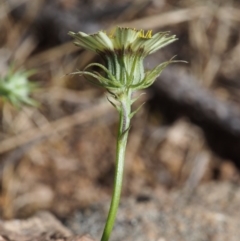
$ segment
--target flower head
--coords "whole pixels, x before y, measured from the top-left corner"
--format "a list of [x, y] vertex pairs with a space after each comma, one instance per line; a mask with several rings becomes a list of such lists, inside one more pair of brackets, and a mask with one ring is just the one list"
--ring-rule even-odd
[[[143, 61], [146, 56], [153, 53], [171, 43], [177, 40], [174, 35], [169, 35], [168, 32], [160, 32], [152, 35], [152, 31], [147, 31], [146, 33], [142, 30], [138, 30], [129, 28], [117, 27], [112, 33], [108, 34], [104, 31], [100, 31], [97, 33], [89, 35], [82, 32], [75, 33], [69, 31], [69, 35], [73, 37], [76, 45], [95, 52], [101, 56], [105, 60], [106, 64], [105, 66], [95, 63], [87, 66], [84, 71], [76, 72], [86, 76], [90, 76], [98, 80], [100, 85], [106, 88], [110, 91], [116, 94], [121, 93], [129, 89], [134, 90], [146, 88], [151, 85], [167, 65], [172, 62], [171, 60], [163, 63], [157, 66], [153, 69], [149, 71], [145, 71], [144, 68]], [[93, 66], [97, 66], [103, 70], [106, 74], [104, 76], [97, 72], [88, 72], [87, 69]]]

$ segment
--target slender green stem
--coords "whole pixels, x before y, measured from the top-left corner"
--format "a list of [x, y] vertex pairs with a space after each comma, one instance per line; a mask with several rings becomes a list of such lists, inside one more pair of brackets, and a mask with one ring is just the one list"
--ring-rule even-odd
[[124, 166], [125, 153], [128, 136], [128, 133], [130, 125], [131, 103], [131, 91], [127, 91], [129, 92], [123, 95], [122, 95], [120, 99], [119, 100], [121, 103], [121, 108], [119, 112], [119, 117], [120, 119], [119, 124], [117, 144], [116, 153], [116, 163], [115, 174], [114, 187], [111, 204], [110, 207], [107, 220], [105, 226], [101, 241], [108, 241], [113, 228], [119, 204], [122, 186], [122, 185]]

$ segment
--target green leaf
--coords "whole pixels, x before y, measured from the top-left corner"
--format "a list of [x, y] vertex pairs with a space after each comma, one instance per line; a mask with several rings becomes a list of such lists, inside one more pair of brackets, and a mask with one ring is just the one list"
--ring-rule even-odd
[[131, 101], [131, 105], [132, 104], [136, 101], [143, 95], [146, 93], [141, 93], [141, 94], [137, 96], [137, 97], [132, 99]]
[[141, 104], [135, 111], [131, 112], [130, 117], [129, 115], [130, 120], [142, 107], [145, 103], [145, 102]]
[[107, 99], [113, 107], [117, 109], [118, 113], [119, 112], [121, 111], [120, 106], [117, 106], [113, 101], [112, 102], [108, 96], [107, 95]]

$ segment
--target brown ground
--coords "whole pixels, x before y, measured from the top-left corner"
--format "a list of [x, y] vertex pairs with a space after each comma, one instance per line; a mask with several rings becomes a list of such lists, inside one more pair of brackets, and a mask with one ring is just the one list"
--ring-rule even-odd
[[[0, 227], [0, 240], [22, 241], [33, 240], [81, 240], [81, 235], [90, 234], [94, 239], [99, 240], [108, 209], [113, 182], [115, 142], [117, 123], [117, 114], [107, 101], [103, 90], [94, 87], [81, 77], [70, 77], [66, 74], [83, 67], [92, 60], [97, 60], [96, 56], [86, 51], [81, 51], [73, 45], [66, 33], [70, 30], [92, 32], [118, 25], [147, 29], [153, 29], [153, 32], [169, 30], [179, 37], [179, 41], [148, 58], [145, 65], [149, 68], [177, 54], [177, 58], [187, 60], [189, 64], [179, 64], [172, 67], [164, 76], [165, 80], [173, 80], [173, 73], [181, 80], [185, 78], [191, 83], [191, 88], [187, 85], [172, 85], [170, 89], [159, 79], [159, 85], [149, 89], [136, 106], [145, 98], [146, 104], [133, 120], [127, 152], [123, 196], [114, 233], [111, 240], [203, 241], [236, 241], [240, 235], [239, 230], [240, 191], [239, 185], [240, 147], [239, 101], [240, 89], [238, 77], [240, 73], [240, 41], [239, 37], [240, 9], [238, 1], [153, 1], [145, 0], [127, 1], [114, 1], [104, 0], [98, 1], [57, 0], [11, 1], [1, 3], [0, 12], [0, 71], [2, 75], [7, 72], [10, 63], [15, 63], [15, 68], [36, 69], [37, 73], [31, 78], [40, 84], [41, 89], [33, 95], [41, 104], [39, 108], [27, 107], [16, 109], [7, 103], [0, 103], [0, 178], [1, 182], [0, 203], [1, 222]], [[196, 93], [205, 93], [200, 96], [201, 103], [193, 100], [198, 97]], [[228, 111], [228, 119], [223, 119], [226, 107]], [[185, 92], [189, 93], [189, 98], [182, 98]]]

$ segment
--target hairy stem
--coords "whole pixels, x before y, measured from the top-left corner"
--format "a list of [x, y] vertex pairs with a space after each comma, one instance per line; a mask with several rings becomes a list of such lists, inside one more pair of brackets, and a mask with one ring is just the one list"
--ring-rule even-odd
[[129, 91], [125, 94], [120, 97], [119, 101], [121, 102], [121, 108], [119, 112], [119, 119], [120, 117], [119, 124], [118, 135], [116, 153], [116, 162], [115, 173], [114, 188], [110, 207], [107, 219], [101, 241], [108, 241], [113, 228], [118, 208], [121, 194], [123, 176], [124, 166], [125, 153], [128, 136], [128, 133], [130, 125], [131, 103], [131, 91]]

